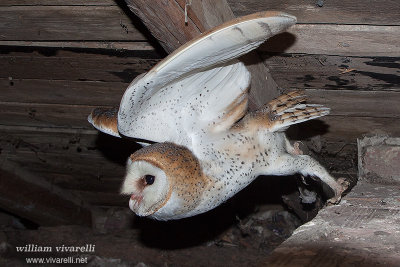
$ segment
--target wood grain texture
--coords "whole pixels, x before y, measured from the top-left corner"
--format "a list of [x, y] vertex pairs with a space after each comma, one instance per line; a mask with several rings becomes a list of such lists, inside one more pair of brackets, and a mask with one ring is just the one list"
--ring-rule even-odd
[[127, 207], [127, 206], [129, 202], [129, 196], [123, 195], [118, 194], [120, 193], [106, 193], [89, 191], [77, 190], [70, 190], [71, 192], [80, 196], [85, 199], [90, 203], [93, 205], [100, 206], [112, 206]]
[[[399, 5], [394, 1], [383, 1], [377, 8], [373, 5], [362, 5], [348, 1], [344, 1], [344, 6], [340, 3], [328, 3], [322, 8], [316, 7], [314, 2], [295, 3], [295, 1], [267, 1], [267, 3], [253, 0], [246, 4], [232, 1], [230, 5], [251, 10], [251, 3], [257, 4], [255, 9], [250, 12], [264, 10], [258, 4], [276, 7], [266, 9], [275, 9], [299, 16], [294, 10], [309, 12], [302, 17], [310, 19], [302, 22], [300, 13], [299, 24], [289, 30], [289, 34], [284, 34], [271, 40], [268, 45], [264, 45], [263, 49], [267, 51], [285, 51], [289, 53], [327, 54], [346, 55], [367, 55], [394, 56], [399, 54], [400, 23], [398, 21]], [[81, 5], [71, 6], [58, 4], [51, 6], [37, 4], [32, 6], [0, 6], [0, 11], [2, 15], [0, 19], [0, 41], [57, 41], [61, 45], [60, 41], [66, 41], [65, 45], [74, 45], [67, 42], [80, 41], [99, 41], [98, 44], [84, 44], [80, 46], [97, 47], [122, 47], [118, 42], [137, 41], [147, 41], [146, 37], [136, 29], [137, 21], [132, 21], [128, 14], [118, 5], [97, 4], [100, 6], [87, 6]], [[184, 22], [184, 1], [157, 1], [151, 4], [143, 0], [137, 0], [137, 5], [132, 1], [130, 6], [149, 28], [154, 36], [159, 40], [166, 50], [170, 52], [205, 29], [232, 18], [232, 11], [223, 5], [222, 1], [195, 1], [188, 9], [190, 20], [186, 26]], [[356, 18], [354, 9], [345, 5], [356, 5], [357, 12], [366, 16], [359, 21], [341, 21], [343, 18], [341, 9], [348, 10], [349, 17]], [[380, 18], [381, 23], [367, 23], [370, 16]], [[334, 7], [340, 10], [335, 13], [330, 11], [326, 6]], [[394, 14], [397, 19], [391, 18], [389, 14]], [[325, 16], [332, 19], [324, 21]], [[110, 43], [103, 45], [102, 40]], [[128, 43], [127, 48], [134, 48]], [[315, 15], [324, 12], [320, 17]]]
[[54, 185], [61, 186], [68, 189], [93, 190], [98, 190], [102, 192], [118, 192], [120, 185], [125, 174], [125, 170], [124, 166], [128, 156], [140, 147], [131, 141], [104, 135], [98, 135], [97, 131], [93, 130], [75, 130], [68, 128], [60, 128], [4, 126], [0, 125], [0, 146], [2, 150], [0, 157], [1, 162], [6, 161], [23, 166], [25, 170], [35, 173], [40, 173], [42, 178]]
[[393, 136], [400, 136], [400, 118], [378, 118], [358, 116], [342, 116], [340, 115], [336, 116], [332, 115], [330, 116], [326, 116], [320, 119], [299, 124], [299, 132], [308, 133], [304, 135], [310, 137], [320, 134], [322, 138], [328, 141], [343, 142], [355, 144], [357, 139], [362, 136], [368, 134], [384, 133]]
[[[21, 149], [14, 153], [8, 153], [9, 157], [7, 160], [24, 167], [24, 169], [33, 173], [40, 173], [42, 178], [46, 180], [53, 185], [68, 189], [77, 189], [89, 191], [95, 191], [119, 193], [119, 189], [125, 176], [125, 169], [123, 165], [114, 166], [112, 163], [100, 157], [95, 158], [89, 155], [85, 158], [75, 156], [67, 151], [55, 153], [48, 152], [35, 154], [34, 152]], [[108, 165], [110, 166], [104, 167], [101, 165]], [[27, 160], [23, 160], [25, 156]]]
[[342, 56], [295, 54], [283, 54], [279, 55], [265, 53], [263, 56], [279, 86], [288, 89], [323, 89], [346, 90], [361, 90], [370, 91], [374, 90], [397, 91], [400, 89], [400, 77], [399, 73], [400, 57], [388, 57], [368, 56], [364, 57]]
[[[17, 126], [73, 128], [78, 129], [91, 129], [91, 127], [87, 122], [86, 118], [93, 107], [91, 106], [43, 104], [5, 103], [0, 103], [0, 121], [5, 125]], [[383, 117], [369, 117], [364, 114], [373, 114], [373, 108], [376, 101], [370, 94], [362, 98], [353, 97], [358, 100], [352, 102], [354, 109], [344, 109], [345, 105], [335, 105], [337, 108], [334, 113], [340, 115], [329, 116], [321, 120], [326, 120], [332, 129], [336, 128], [341, 129], [343, 123], [348, 123], [352, 128], [347, 128], [348, 134], [344, 131], [332, 132], [325, 136], [327, 138], [341, 139], [353, 138], [372, 131], [373, 129], [387, 131], [393, 134], [400, 134], [400, 119], [396, 116], [397, 106], [393, 107], [389, 107], [384, 111], [388, 113], [380, 113]], [[389, 103], [398, 102], [394, 99], [387, 102]], [[353, 129], [356, 124], [359, 129], [357, 130]], [[360, 119], [359, 123], [355, 122]], [[357, 105], [361, 106], [358, 109]], [[352, 114], [357, 116], [350, 116]], [[316, 102], [311, 99], [310, 101]]]
[[74, 0], [70, 1], [60, 0], [3, 0], [0, 2], [0, 6], [116, 6], [117, 4], [115, 0]]
[[48, 127], [64, 127], [80, 129], [91, 129], [92, 127], [87, 121], [87, 115], [97, 106], [91, 106], [51, 104], [45, 104], [37, 103], [29, 104], [13, 102], [0, 102], [0, 121], [2, 125], [23, 126]]
[[183, 44], [202, 33], [197, 26], [190, 19], [186, 25], [185, 23], [185, 19], [183, 10], [176, 1], [154, 1], [150, 2], [145, 0], [126, 0], [127, 5], [134, 14], [139, 17], [152, 34], [166, 51], [170, 53]]
[[118, 52], [114, 54], [107, 53], [103, 54], [101, 50], [96, 53], [78, 51], [48, 50], [47, 52], [42, 50], [33, 50], [24, 52], [11, 52], [4, 54], [0, 54], [0, 77], [10, 79], [36, 79], [59, 80], [88, 81], [121, 82], [129, 83], [139, 74], [145, 72], [159, 61], [159, 55], [152, 52], [134, 51], [119, 56]]
[[393, 118], [400, 119], [400, 87], [398, 92], [389, 91], [366, 91], [344, 90], [306, 90], [306, 93], [309, 98], [308, 103], [318, 103], [331, 108], [330, 114], [334, 116], [339, 116], [348, 117], [350, 121], [354, 117], [377, 118]]
[[155, 49], [149, 42], [135, 41], [0, 41], [0, 46], [7, 47], [13, 46], [32, 47], [48, 48], [87, 49], [93, 49], [114, 50], [117, 52], [122, 50], [143, 51], [155, 51]]
[[[15, 52], [0, 56], [0, 83], [2, 90], [0, 101], [9, 102], [16, 102], [58, 104], [68, 104], [72, 103], [83, 105], [113, 106], [118, 104], [123, 93], [130, 82], [138, 74], [144, 72], [159, 61], [156, 57], [147, 59], [135, 57], [100, 54], [84, 54], [77, 51], [58, 51], [55, 55], [50, 57], [36, 52]], [[316, 89], [339, 90], [384, 90], [398, 91], [400, 87], [400, 80], [398, 72], [399, 58], [391, 57], [362, 57], [311, 55], [295, 55], [287, 54], [279, 55], [263, 54], [267, 64], [270, 66], [272, 74], [281, 88], [288, 89]]]
[[263, 51], [293, 53], [322, 54], [331, 55], [386, 56], [399, 56], [400, 52], [400, 26], [384, 26], [362, 25], [337, 25], [315, 24], [297, 24], [292, 27], [286, 32], [272, 38], [261, 46], [260, 50]]
[[[209, 0], [202, 1], [191, 1], [191, 5], [187, 5], [188, 16], [196, 25], [202, 33], [206, 30], [219, 25], [236, 17], [235, 16], [227, 2], [228, 1], [222, 0], [215, 1]], [[186, 0], [176, 0], [177, 2], [184, 11], [186, 2]]]
[[[339, 0], [332, 0], [324, 2], [323, 7], [318, 7], [315, 1], [301, 0], [286, 0], [282, 1], [264, 0], [227, 0], [228, 4], [236, 17], [246, 15], [260, 11], [271, 10], [277, 10], [286, 12], [292, 14], [298, 18], [299, 23], [357, 24], [380, 25], [400, 25], [400, 19], [398, 15], [400, 12], [400, 8], [396, 0], [377, 0], [369, 1], [367, 5], [361, 1]], [[116, 6], [119, 4], [114, 0], [76, 0], [72, 1], [56, 0], [1, 0], [0, 6], [97, 6]], [[192, 1], [192, 6], [203, 5], [208, 9], [214, 10], [214, 5], [210, 5], [211, 1]], [[176, 0], [182, 7], [183, 0]], [[195, 14], [201, 18], [201, 14]]]
[[25, 171], [19, 166], [3, 160], [0, 169], [0, 207], [5, 210], [43, 226], [48, 226], [74, 224], [79, 225], [91, 226], [91, 217], [90, 206], [76, 195], [58, 187], [50, 184], [41, 178]]
[[83, 40], [87, 41], [94, 40], [100, 41], [105, 40], [112, 40], [127, 41], [132, 40], [143, 41], [147, 40], [141, 32], [140, 32], [120, 7], [116, 6], [13, 6], [9, 7], [0, 7], [1, 18], [0, 21], [0, 41], [33, 41], [46, 40], [51, 41], [55, 40], [70, 41]]
[[1, 92], [0, 101], [9, 102], [35, 103], [50, 104], [68, 104], [102, 106], [118, 106], [121, 98], [129, 83], [119, 82], [85, 81], [79, 81], [75, 79], [71, 80], [58, 80], [36, 79], [16, 79], [0, 78], [0, 84]]
[[236, 16], [241, 16], [264, 10], [280, 10], [291, 14], [297, 17], [299, 23], [352, 24], [385, 25], [400, 25], [400, 6], [398, 1], [394, 0], [374, 0], [367, 3], [363, 1], [341, 0], [334, 0], [324, 1], [322, 7], [317, 6], [316, 1], [302, 0], [285, 0], [281, 1], [269, 0], [227, 0]]

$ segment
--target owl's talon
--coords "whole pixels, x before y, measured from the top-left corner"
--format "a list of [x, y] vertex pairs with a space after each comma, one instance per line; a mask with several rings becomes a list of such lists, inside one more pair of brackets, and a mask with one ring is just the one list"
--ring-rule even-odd
[[338, 188], [335, 191], [335, 196], [327, 200], [327, 205], [334, 205], [339, 203], [341, 199], [343, 192], [345, 192], [348, 188], [350, 186], [350, 182], [348, 182], [344, 177], [343, 179], [342, 177], [337, 179]]
[[302, 150], [301, 151], [300, 146], [301, 142], [297, 141], [296, 141], [293, 146], [294, 150], [293, 153], [296, 155], [302, 155], [304, 154]]

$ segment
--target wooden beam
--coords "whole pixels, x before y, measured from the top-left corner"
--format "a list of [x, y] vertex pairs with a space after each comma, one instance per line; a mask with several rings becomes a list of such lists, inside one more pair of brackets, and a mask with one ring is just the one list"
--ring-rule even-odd
[[[261, 49], [277, 52], [339, 55], [382, 56], [397, 56], [399, 52], [399, 32], [400, 25], [399, 6], [396, 1], [383, 0], [367, 6], [358, 1], [342, 0], [333, 0], [325, 3], [323, 7], [318, 7], [313, 1], [299, 0], [288, 0], [284, 1], [260, 0], [228, 0], [234, 14], [239, 16], [263, 10], [277, 10], [296, 15], [299, 23], [287, 31], [291, 34], [286, 33], [277, 38], [273, 38]], [[138, 29], [137, 21], [131, 19], [124, 8], [119, 7], [113, 0], [96, 1], [92, 0], [63, 1], [59, 0], [8, 0], [0, 2], [0, 45], [95, 48], [140, 50], [152, 48], [147, 45], [142, 45], [148, 40]], [[231, 10], [218, 6], [225, 1], [207, 1], [193, 0], [192, 5], [188, 7], [189, 23], [184, 28], [195, 26], [193, 30], [201, 31], [230, 19], [233, 17]], [[167, 18], [184, 21], [184, 0], [168, 1], [146, 1], [154, 5], [162, 5], [149, 10], [155, 18], [148, 22], [150, 26], [158, 20], [157, 16], [164, 6], [173, 3], [180, 12], [176, 18]], [[158, 30], [165, 36], [168, 32], [168, 24], [159, 21], [152, 33]], [[174, 37], [179, 37], [182, 33], [177, 32]]]
[[115, 50], [122, 51], [120, 50], [141, 51], [147, 51], [156, 53], [154, 48], [149, 42], [135, 41], [9, 41], [0, 41], [0, 46], [13, 46], [11, 47], [20, 46], [30, 47], [51, 48], [59, 48], [66, 49], [64, 48], [81, 49], [104, 49]]
[[0, 207], [9, 212], [32, 221], [42, 226], [67, 225], [82, 225], [91, 226], [91, 213], [89, 205], [78, 197], [56, 186], [50, 184], [41, 178], [33, 175], [25, 171], [19, 166], [4, 160], [0, 166]]
[[388, 0], [369, 0], [367, 5], [365, 1], [343, 0], [337, 0], [321, 1], [324, 6], [318, 6], [317, 1], [303, 0], [286, 0], [282, 1], [270, 0], [227, 0], [236, 16], [242, 16], [263, 10], [277, 10], [287, 12], [297, 17], [298, 24], [323, 23], [328, 24], [383, 25], [400, 25], [400, 6], [398, 1]]
[[[226, 0], [214, 0], [192, 1], [191, 5], [187, 7], [188, 20], [185, 24], [185, 0], [154, 1], [138, 0], [125, 0], [128, 6], [142, 21], [167, 52], [170, 53], [186, 42], [201, 34], [203, 32], [235, 17]], [[255, 109], [278, 95], [278, 87], [269, 72], [269, 70], [257, 54], [254, 52], [242, 58], [248, 67], [252, 75], [249, 105], [251, 109]]]
[[117, 4], [115, 0], [76, 0], [72, 1], [58, 0], [3, 0], [0, 2], [0, 6], [58, 6], [62, 5], [63, 6], [116, 6]]
[[260, 50], [264, 51], [273, 52], [317, 54], [336, 55], [363, 56], [375, 56], [398, 57], [400, 53], [400, 26], [386, 26], [364, 25], [337, 25], [315, 24], [297, 24], [290, 28], [285, 32], [270, 39], [265, 44], [261, 46]]
[[[10, 49], [8, 54], [0, 54], [0, 78], [4, 78], [12, 80], [25, 79], [61, 80], [80, 81], [86, 81], [122, 82], [129, 83], [138, 75], [148, 70], [159, 61], [160, 56], [154, 52], [148, 51], [130, 51], [127, 58], [123, 53], [120, 57], [117, 53], [106, 53], [102, 54], [100, 50], [96, 53], [82, 53], [82, 51], [56, 51], [55, 55], [51, 56], [40, 54], [41, 50], [29, 52], [30, 51], [15, 52]], [[121, 93], [126, 89], [124, 88]]]
[[400, 91], [400, 76], [398, 70], [398, 65], [400, 61], [400, 57], [384, 57], [368, 56], [358, 57], [321, 55], [297, 54], [283, 54], [279, 56], [272, 56], [266, 52], [263, 56], [266, 60], [273, 76], [279, 85], [285, 88], [298, 89], [321, 89], [367, 91], [375, 90], [378, 91]]
[[5, 41], [83, 41], [102, 41], [106, 40], [115, 41], [129, 41], [133, 40], [140, 41], [147, 41], [147, 39], [133, 24], [130, 18], [124, 14], [124, 12], [119, 6], [6, 6], [0, 7], [0, 40]]
[[[400, 25], [400, 16], [398, 16], [400, 9], [398, 2], [393, 0], [375, 0], [369, 1], [367, 6], [364, 1], [344, 0], [334, 0], [324, 1], [322, 8], [317, 5], [316, 1], [304, 0], [286, 0], [282, 1], [270, 0], [227, 0], [227, 1], [235, 16], [243, 16], [260, 11], [275, 10], [287, 12], [297, 17], [298, 23], [303, 24], [314, 23], [368, 25]], [[75, 0], [71, 1], [59, 0], [0, 0], [0, 7], [21, 6], [102, 6], [110, 7], [111, 6], [118, 6], [119, 1], [111, 0]], [[198, 5], [208, 5], [212, 3], [211, 10], [218, 4], [217, 0], [215, 4], [210, 1], [192, 0], [192, 7]]]

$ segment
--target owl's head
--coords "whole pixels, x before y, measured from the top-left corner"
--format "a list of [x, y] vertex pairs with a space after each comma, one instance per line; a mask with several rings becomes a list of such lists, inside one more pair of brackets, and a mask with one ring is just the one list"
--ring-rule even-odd
[[130, 156], [127, 163], [127, 173], [123, 184], [121, 193], [130, 195], [129, 205], [130, 209], [140, 216], [147, 216], [152, 214], [158, 210], [170, 196], [170, 185], [166, 173], [157, 165], [148, 161], [142, 160], [134, 160], [134, 162]]
[[189, 212], [195, 208], [200, 202], [203, 191], [207, 184], [207, 180], [201, 170], [199, 162], [190, 150], [185, 147], [176, 145], [172, 143], [158, 143], [143, 148], [137, 151], [129, 157], [127, 165], [127, 173], [122, 188], [121, 193], [130, 196], [129, 205], [131, 210], [140, 216], [150, 216], [153, 218], [164, 220], [185, 217], [184, 214]]

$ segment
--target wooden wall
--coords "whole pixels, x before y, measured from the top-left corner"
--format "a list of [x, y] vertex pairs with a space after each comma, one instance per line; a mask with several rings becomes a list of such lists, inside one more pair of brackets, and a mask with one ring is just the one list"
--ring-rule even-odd
[[[124, 172], [124, 164], [126, 156], [137, 147], [128, 142], [99, 134], [87, 123], [86, 118], [93, 107], [117, 105], [127, 85], [138, 74], [144, 72], [165, 56], [146, 31], [138, 19], [131, 15], [123, 1], [103, 0], [1, 0], [0, 6], [0, 164], [6, 162], [19, 166], [56, 186], [78, 195], [93, 205], [125, 205], [127, 200], [117, 195]], [[258, 0], [228, 0], [233, 12], [238, 16], [269, 9], [284, 11], [297, 16], [299, 23], [288, 32], [275, 37], [261, 48], [260, 52], [271, 69], [274, 79], [284, 89], [305, 88], [313, 101], [332, 107], [332, 114], [316, 123], [306, 123], [297, 130], [307, 138], [317, 133], [321, 134], [322, 148], [327, 163], [334, 158], [340, 158], [342, 153], [347, 153], [342, 159], [351, 165], [346, 171], [355, 176], [355, 163], [348, 162], [348, 153], [355, 153], [356, 138], [368, 133], [380, 131], [396, 136], [400, 136], [400, 80], [399, 76], [400, 56], [400, 9], [397, 1], [371, 1], [329, 0], [321, 7], [316, 6], [315, 1], [292, 0], [280, 1]], [[344, 171], [340, 166], [329, 165], [331, 171], [339, 173]]]

